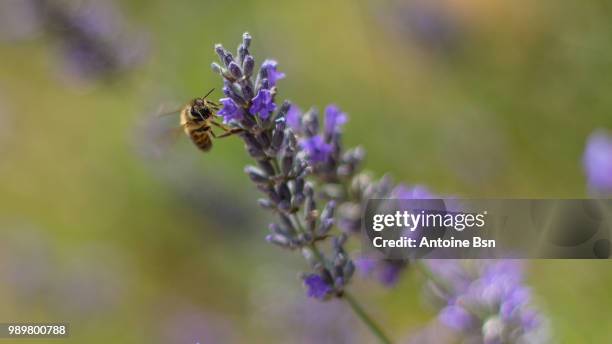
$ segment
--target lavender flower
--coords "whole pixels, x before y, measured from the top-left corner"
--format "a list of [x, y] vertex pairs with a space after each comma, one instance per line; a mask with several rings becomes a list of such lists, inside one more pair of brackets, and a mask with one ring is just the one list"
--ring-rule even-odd
[[300, 134], [301, 122], [301, 118], [302, 114], [300, 110], [297, 106], [293, 105], [291, 105], [286, 115], [286, 122], [289, 127], [296, 133]]
[[276, 109], [276, 105], [273, 101], [273, 96], [271, 91], [267, 89], [260, 89], [256, 96], [252, 100], [252, 104], [248, 112], [253, 115], [259, 114], [259, 117], [264, 120], [268, 118], [272, 112]]
[[268, 81], [269, 86], [272, 87], [276, 86], [277, 81], [284, 78], [285, 74], [277, 71], [277, 62], [273, 60], [265, 60], [262, 64], [261, 68], [262, 70], [262, 74]]
[[[384, 286], [390, 288], [395, 286], [401, 277], [402, 273], [408, 268], [409, 264], [408, 259], [390, 259], [376, 255], [361, 255], [355, 260], [355, 264], [359, 272], [366, 277], [374, 277]], [[437, 197], [425, 187], [420, 185], [409, 187], [403, 184], [399, 184], [392, 189], [388, 195], [393, 199], [429, 199]], [[418, 241], [422, 231], [405, 231], [401, 236], [412, 237]], [[361, 209], [358, 212], [360, 217], [363, 210]], [[357, 221], [355, 221], [355, 228], [357, 225]]]
[[348, 118], [346, 114], [341, 112], [337, 106], [333, 105], [328, 105], [325, 110], [325, 131], [324, 129], [325, 137], [331, 140], [333, 135], [340, 132], [343, 125], [347, 122]]
[[308, 287], [307, 294], [310, 298], [311, 297], [322, 300], [326, 298], [328, 294], [332, 292], [332, 289], [329, 282], [325, 281], [321, 276], [315, 274], [311, 274], [304, 278], [304, 284]]
[[98, 79], [114, 75], [132, 68], [143, 60], [148, 49], [146, 45], [147, 41], [142, 34], [134, 34], [126, 35], [122, 33], [130, 32], [115, 7], [110, 3], [90, 0], [76, 4], [49, 0], [23, 0], [18, 4], [29, 17], [37, 23], [31, 26], [43, 28], [45, 32], [51, 34], [59, 44], [63, 58], [66, 71], [73, 76], [85, 79]]
[[364, 255], [355, 259], [355, 265], [358, 271], [363, 275], [367, 277], [373, 276], [384, 286], [389, 288], [395, 286], [398, 282], [402, 273], [408, 265], [408, 262], [404, 260], [386, 259], [382, 257]]
[[[336, 206], [336, 201], [322, 199], [315, 192], [315, 184], [306, 179], [314, 175], [312, 161], [325, 156], [330, 150], [321, 138], [307, 141], [297, 135], [291, 127], [287, 127], [287, 115], [293, 106], [286, 100], [278, 109], [275, 102], [277, 81], [283, 78], [284, 74], [278, 71], [276, 61], [266, 60], [261, 66], [256, 80], [252, 81], [254, 59], [249, 51], [251, 36], [246, 32], [235, 57], [220, 44], [214, 46], [221, 63], [212, 63], [212, 69], [223, 77], [225, 98], [221, 100], [223, 108], [219, 113], [230, 126], [243, 129], [241, 135], [250, 156], [256, 161], [256, 165], [246, 167], [245, 172], [265, 196], [258, 201], [261, 206], [276, 213], [279, 219], [269, 226], [271, 233], [265, 238], [269, 242], [290, 250], [300, 250], [310, 264], [311, 271], [303, 276], [303, 280], [309, 296], [320, 300], [343, 296], [345, 286], [350, 280], [354, 271], [354, 266], [343, 246], [347, 239], [346, 235], [331, 235]], [[319, 243], [332, 240], [331, 252], [323, 252]], [[291, 118], [291, 126], [295, 125], [295, 118]], [[322, 200], [323, 207], [317, 207]], [[318, 135], [313, 134], [308, 139]]]
[[325, 162], [329, 158], [333, 148], [330, 144], [325, 142], [325, 140], [319, 135], [318, 135], [300, 140], [300, 145], [306, 154], [309, 161], [314, 164]]
[[219, 100], [223, 106], [221, 110], [216, 114], [223, 117], [223, 122], [228, 123], [232, 121], [239, 121], [243, 119], [243, 111], [239, 107], [234, 101], [233, 99], [229, 98], [223, 98]]
[[583, 160], [584, 168], [586, 172], [589, 187], [593, 193], [600, 194], [612, 194], [612, 136], [608, 133], [602, 130], [598, 130], [591, 134], [588, 140]]
[[523, 284], [522, 267], [517, 261], [505, 260], [491, 261], [487, 260], [475, 261], [435, 260], [426, 263], [435, 279], [428, 281], [428, 294], [440, 310], [438, 317], [439, 321], [453, 330], [468, 342], [497, 343], [545, 343], [549, 341], [546, 320], [536, 312], [530, 303], [530, 290]]
[[414, 42], [424, 49], [442, 56], [451, 54], [461, 47], [465, 37], [465, 26], [460, 17], [438, 2], [424, 1], [415, 1], [390, 3], [383, 7], [378, 6], [380, 13], [379, 17], [390, 30], [396, 32], [406, 39]]

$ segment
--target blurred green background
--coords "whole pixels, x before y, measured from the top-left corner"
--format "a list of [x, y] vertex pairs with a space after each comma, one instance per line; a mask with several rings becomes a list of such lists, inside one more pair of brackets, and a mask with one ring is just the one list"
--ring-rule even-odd
[[[586, 197], [586, 187], [580, 160], [587, 135], [597, 127], [612, 128], [612, 45], [612, 5], [604, 1], [354, 1], [131, 1], [116, 2], [129, 24], [146, 31], [151, 42], [148, 61], [112, 81], [92, 82], [85, 85], [66, 82], [54, 67], [60, 59], [48, 37], [0, 44], [0, 272], [0, 321], [69, 321], [73, 328], [69, 343], [187, 343], [191, 332], [204, 343], [243, 342], [253, 343], [292, 342], [293, 334], [307, 332], [307, 323], [286, 316], [300, 308], [301, 286], [296, 274], [303, 266], [300, 258], [264, 243], [267, 214], [254, 206], [257, 193], [241, 172], [248, 159], [239, 140], [225, 140], [203, 157], [184, 137], [157, 155], [148, 133], [151, 114], [161, 107], [173, 107], [216, 86], [215, 98], [221, 97], [219, 78], [210, 71], [214, 42], [233, 49], [245, 30], [254, 36], [252, 51], [259, 63], [270, 56], [288, 76], [279, 83], [279, 98], [289, 98], [303, 108], [336, 103], [351, 116], [344, 135], [348, 145], [362, 144], [368, 151], [367, 167], [377, 175], [390, 173], [396, 180], [427, 185], [437, 193], [476, 197]], [[549, 317], [557, 343], [611, 343], [612, 271], [609, 261], [530, 261], [527, 275], [543, 312]], [[410, 270], [397, 288], [387, 291], [371, 282], [357, 280], [356, 292], [395, 338], [406, 338], [435, 316], [420, 299], [422, 277]], [[347, 318], [348, 326], [357, 329], [362, 326]]]

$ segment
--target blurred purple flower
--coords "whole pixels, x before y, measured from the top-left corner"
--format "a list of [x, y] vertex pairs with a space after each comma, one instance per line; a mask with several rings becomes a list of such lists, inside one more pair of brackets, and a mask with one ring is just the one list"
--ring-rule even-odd
[[548, 329], [544, 320], [534, 309], [530, 302], [530, 290], [523, 284], [522, 265], [516, 261], [504, 260], [459, 261], [454, 260], [432, 260], [425, 263], [436, 277], [436, 281], [429, 281], [429, 293], [440, 307], [439, 320], [465, 338], [474, 341], [488, 343], [546, 343], [549, 339]]
[[298, 133], [301, 132], [301, 118], [302, 114], [298, 106], [292, 104], [289, 109], [286, 116], [285, 116], [287, 124], [291, 129]]
[[118, 9], [109, 1], [97, 1], [89, 0], [76, 3], [47, 0], [23, 0], [19, 5], [15, 13], [21, 13], [21, 20], [29, 19], [36, 21], [35, 27], [42, 27], [45, 33], [52, 35], [58, 43], [63, 59], [64, 69], [70, 76], [85, 79], [97, 79], [115, 75], [132, 68], [143, 61], [148, 52], [148, 41], [142, 33], [137, 33], [128, 28], [124, 19]]
[[376, 278], [383, 286], [390, 288], [396, 285], [400, 278], [402, 273], [408, 265], [407, 261], [396, 259], [385, 259], [381, 257], [375, 257], [367, 255], [363, 255], [356, 258], [354, 262], [357, 269], [362, 275], [367, 277], [372, 276]]
[[267, 89], [262, 88], [252, 100], [252, 104], [249, 110], [250, 114], [254, 115], [259, 114], [259, 117], [264, 120], [268, 118], [272, 112], [276, 109], [276, 105], [273, 101], [273, 97], [271, 91]]
[[315, 163], [320, 163], [326, 161], [332, 152], [333, 148], [329, 143], [326, 143], [324, 139], [320, 135], [316, 135], [309, 138], [305, 138], [300, 140], [300, 144], [301, 148], [305, 151], [308, 158], [310, 162]]
[[266, 60], [262, 63], [261, 68], [265, 73], [270, 88], [276, 86], [277, 81], [284, 78], [285, 74], [277, 71], [277, 61], [268, 59], [269, 60]]
[[316, 274], [309, 274], [304, 279], [304, 283], [307, 288], [307, 296], [321, 300], [325, 299], [329, 294], [332, 290], [329, 284], [320, 276]]
[[328, 105], [325, 110], [325, 118], [324, 133], [326, 138], [330, 138], [335, 134], [340, 132], [342, 126], [346, 123], [348, 119], [346, 114], [340, 111], [338, 107], [334, 105]]
[[222, 109], [217, 112], [217, 115], [223, 117], [223, 123], [227, 123], [233, 120], [239, 121], [243, 119], [243, 114], [241, 108], [230, 98], [223, 98], [219, 100], [223, 106]]
[[342, 300], [332, 299], [321, 302], [316, 299], [308, 297], [291, 288], [286, 288], [282, 282], [293, 276], [293, 271], [281, 265], [275, 266], [260, 267], [256, 272], [257, 276], [250, 289], [250, 298], [253, 304], [253, 308], [250, 313], [255, 327], [266, 330], [271, 335], [275, 342], [282, 343], [307, 344], [337, 344], [374, 343], [375, 339], [362, 330], [355, 315], [348, 311], [347, 306]]
[[393, 189], [392, 194], [392, 198], [403, 199], [429, 199], [438, 197], [431, 192], [428, 188], [422, 185], [416, 185], [409, 187], [403, 184], [399, 184]]
[[462, 41], [465, 32], [463, 23], [461, 22], [460, 18], [438, 1], [417, 0], [392, 3], [382, 8], [381, 18], [385, 24], [395, 31], [424, 48], [434, 53], [443, 54], [448, 54], [454, 51]]
[[474, 317], [463, 308], [459, 306], [455, 305], [449, 305], [441, 310], [439, 316], [440, 321], [447, 326], [455, 330], [462, 331], [468, 330], [472, 326], [475, 321]]
[[596, 130], [588, 139], [586, 149], [584, 155], [583, 162], [587, 177], [589, 187], [595, 194], [612, 194], [612, 135], [602, 130]]

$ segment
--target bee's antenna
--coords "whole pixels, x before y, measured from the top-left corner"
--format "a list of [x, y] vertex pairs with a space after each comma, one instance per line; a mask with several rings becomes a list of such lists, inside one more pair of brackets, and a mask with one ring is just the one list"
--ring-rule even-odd
[[213, 89], [212, 89], [203, 97], [204, 99], [208, 97], [215, 89], [214, 87]]

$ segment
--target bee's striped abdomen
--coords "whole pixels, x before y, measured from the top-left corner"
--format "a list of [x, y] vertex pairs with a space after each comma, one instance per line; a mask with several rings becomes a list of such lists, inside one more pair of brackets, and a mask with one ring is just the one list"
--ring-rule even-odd
[[193, 142], [200, 150], [205, 151], [209, 151], [212, 147], [212, 140], [210, 134], [211, 127], [205, 126], [194, 130], [190, 131], [190, 137]]

